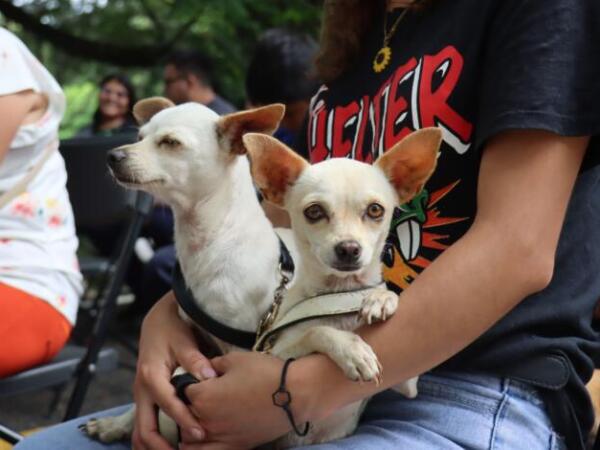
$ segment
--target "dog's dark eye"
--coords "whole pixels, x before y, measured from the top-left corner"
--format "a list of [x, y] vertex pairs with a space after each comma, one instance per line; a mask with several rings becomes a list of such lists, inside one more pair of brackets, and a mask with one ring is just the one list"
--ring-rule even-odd
[[159, 142], [159, 145], [163, 145], [167, 146], [172, 147], [180, 146], [181, 145], [180, 141], [177, 140], [168, 136], [164, 136]]
[[312, 223], [317, 222], [326, 217], [326, 213], [324, 209], [321, 205], [317, 204], [313, 204], [309, 206], [304, 210], [304, 215], [308, 221]]
[[366, 211], [366, 215], [370, 218], [376, 220], [381, 219], [385, 213], [385, 209], [380, 204], [376, 203], [372, 203], [367, 207]]

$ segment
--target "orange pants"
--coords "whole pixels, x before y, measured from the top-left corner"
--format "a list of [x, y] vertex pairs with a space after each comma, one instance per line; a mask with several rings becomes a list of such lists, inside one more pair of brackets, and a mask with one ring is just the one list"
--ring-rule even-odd
[[53, 358], [62, 348], [69, 337], [72, 327], [66, 318], [47, 302], [13, 287], [0, 283], [0, 378], [13, 374], [46, 362]]

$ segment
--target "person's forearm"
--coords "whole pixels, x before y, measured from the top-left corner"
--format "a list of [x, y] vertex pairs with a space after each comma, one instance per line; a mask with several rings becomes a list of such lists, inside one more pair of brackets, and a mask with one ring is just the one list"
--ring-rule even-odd
[[142, 325], [143, 328], [152, 328], [163, 322], [165, 317], [176, 319], [179, 319], [178, 314], [178, 306], [173, 291], [169, 291], [158, 300], [154, 304], [144, 318]]
[[398, 308], [395, 314], [383, 324], [364, 328], [360, 334], [373, 348], [383, 366], [383, 383], [379, 386], [355, 383], [345, 378], [342, 373], [329, 359], [322, 356], [312, 356], [296, 363], [305, 365], [297, 374], [318, 373], [320, 380], [328, 380], [321, 384], [324, 397], [320, 397], [319, 405], [308, 405], [309, 415], [327, 413], [321, 409], [324, 404], [333, 410], [384, 389], [433, 368], [465, 347], [489, 328], [526, 296], [544, 287], [551, 277], [551, 266], [540, 260], [525, 247], [515, 244], [515, 237], [493, 229], [493, 225], [472, 226], [468, 233], [440, 256], [401, 294]]
[[309, 377], [316, 374], [311, 382], [295, 382], [302, 395], [302, 389], [317, 389], [321, 395], [298, 396], [309, 399], [300, 408], [307, 416], [323, 414], [431, 369], [448, 359], [475, 340], [527, 296], [544, 288], [550, 282], [559, 237], [569, 200], [589, 139], [585, 137], [563, 137], [543, 131], [526, 130], [501, 133], [489, 141], [482, 157], [477, 192], [477, 218], [467, 233], [444, 252], [401, 294], [397, 312], [386, 323], [361, 330], [361, 334], [373, 348], [384, 368], [382, 386], [359, 385], [344, 379], [340, 371], [324, 356], [312, 356], [298, 362], [290, 376]]
[[[492, 224], [474, 225], [467, 235], [437, 258], [435, 262], [415, 280], [401, 296], [397, 313], [390, 319], [388, 327], [365, 328], [361, 334], [373, 347], [381, 359], [386, 371], [384, 375], [384, 388], [400, 381], [427, 371], [454, 355], [476, 339], [526, 297], [546, 287], [552, 276], [552, 261], [532, 251], [533, 243], [518, 242], [518, 237], [511, 233], [507, 234]], [[395, 337], [401, 340], [394, 346], [389, 344]]]
[[0, 126], [0, 164], [2, 163], [18, 130], [25, 118], [33, 103], [33, 94], [29, 93], [18, 93], [0, 96], [0, 117], [2, 117], [2, 122]]

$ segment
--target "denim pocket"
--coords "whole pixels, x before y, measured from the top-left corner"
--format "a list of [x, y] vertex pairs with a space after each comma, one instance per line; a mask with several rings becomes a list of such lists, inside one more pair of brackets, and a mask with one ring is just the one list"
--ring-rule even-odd
[[503, 396], [499, 388], [501, 384], [500, 378], [489, 377], [491, 388], [481, 382], [477, 383], [473, 379], [484, 381], [485, 377], [468, 377], [468, 378], [457, 376], [451, 378], [428, 374], [423, 376], [419, 379], [418, 392], [418, 397], [429, 397], [442, 403], [448, 402], [488, 417], [492, 417], [496, 414]]

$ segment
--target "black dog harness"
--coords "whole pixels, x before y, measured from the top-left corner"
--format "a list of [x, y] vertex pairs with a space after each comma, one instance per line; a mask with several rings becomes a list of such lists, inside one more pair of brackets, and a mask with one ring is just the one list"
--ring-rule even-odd
[[[198, 306], [191, 291], [185, 282], [178, 260], [174, 268], [173, 289], [178, 305], [194, 323], [220, 340], [244, 349], [268, 352], [274, 339], [280, 331], [296, 323], [316, 318], [355, 313], [361, 308], [362, 300], [369, 290], [383, 288], [384, 284], [355, 291], [324, 295], [320, 295], [306, 300], [289, 311], [283, 317], [278, 317], [278, 310], [288, 283], [294, 271], [294, 264], [288, 249], [278, 236], [280, 245], [279, 272], [281, 276], [280, 283], [274, 294], [274, 301], [259, 323], [258, 332], [250, 332], [233, 328], [218, 321], [209, 315]], [[171, 378], [171, 383], [174, 387], [177, 395], [184, 403], [191, 404], [185, 393], [187, 386], [200, 382], [191, 373], [179, 373]], [[291, 397], [286, 405], [281, 405], [276, 402], [275, 395], [284, 388], [285, 372], [290, 360], [285, 363], [281, 387], [274, 395], [274, 402], [277, 406], [288, 407]], [[303, 437], [308, 430], [308, 424], [304, 432], [299, 432], [294, 425], [296, 433]], [[321, 303], [316, 312], [310, 309], [313, 304]], [[342, 305], [335, 300], [343, 299]], [[289, 417], [291, 412], [285, 410]], [[349, 303], [348, 298], [353, 298]], [[292, 416], [290, 420], [294, 424]]]
[[[218, 321], [209, 315], [198, 306], [191, 291], [185, 282], [179, 262], [177, 260], [173, 275], [173, 289], [178, 305], [194, 323], [217, 338], [232, 345], [249, 350], [254, 347], [257, 336], [256, 331], [250, 332], [230, 327]], [[294, 274], [294, 264], [289, 251], [279, 236], [280, 247], [279, 271], [282, 275], [282, 284], [287, 283], [289, 274]], [[189, 404], [189, 400], [185, 394], [186, 387], [199, 381], [192, 375], [188, 373], [172, 376], [171, 383], [175, 388], [178, 396], [184, 403]]]
[[[179, 261], [177, 261], [174, 269], [173, 284], [173, 290], [178, 304], [191, 320], [201, 328], [217, 338], [232, 345], [249, 350], [252, 349], [256, 341], [256, 331], [249, 332], [230, 327], [216, 320], [200, 308], [194, 298], [193, 294], [186, 284], [180, 266]], [[294, 272], [294, 264], [288, 249], [279, 237], [280, 249], [280, 255], [279, 262], [280, 272], [290, 274]]]

